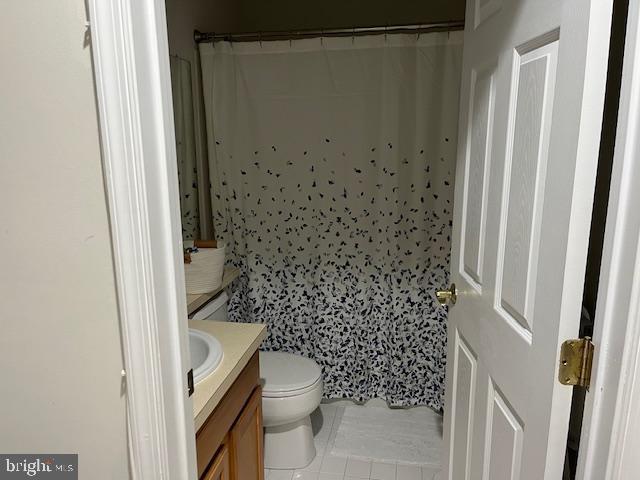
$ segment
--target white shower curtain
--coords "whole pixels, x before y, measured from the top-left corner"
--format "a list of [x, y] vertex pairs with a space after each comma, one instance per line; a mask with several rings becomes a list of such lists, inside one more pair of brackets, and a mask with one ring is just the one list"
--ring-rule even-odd
[[233, 320], [268, 323], [269, 331], [264, 348], [292, 351], [314, 358], [323, 368], [326, 397], [365, 400], [379, 396], [392, 405], [428, 405], [439, 410], [443, 405], [446, 328], [446, 311], [434, 302], [433, 291], [448, 282], [458, 102], [462, 49], [461, 32], [420, 35], [389, 35], [252, 43], [200, 44], [210, 162], [214, 222], [217, 237], [229, 243], [230, 262], [243, 270], [230, 304], [230, 315]]

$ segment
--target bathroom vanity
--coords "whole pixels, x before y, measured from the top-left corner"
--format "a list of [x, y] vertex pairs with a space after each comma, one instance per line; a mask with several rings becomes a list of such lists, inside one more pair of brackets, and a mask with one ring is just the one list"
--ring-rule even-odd
[[193, 398], [198, 478], [202, 480], [264, 480], [263, 456], [262, 396], [261, 391], [258, 348], [266, 334], [264, 325], [231, 323], [208, 321], [190, 321], [188, 327], [206, 332], [216, 337], [223, 346], [223, 359], [219, 367], [211, 374], [196, 384]]

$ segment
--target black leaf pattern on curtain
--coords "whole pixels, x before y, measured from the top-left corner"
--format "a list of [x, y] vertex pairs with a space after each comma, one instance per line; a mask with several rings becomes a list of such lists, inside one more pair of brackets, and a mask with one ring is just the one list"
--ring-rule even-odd
[[250, 45], [200, 44], [211, 163], [213, 209], [216, 234], [228, 243], [229, 261], [243, 272], [233, 287], [228, 313], [233, 321], [267, 323], [268, 336], [262, 348], [297, 353], [315, 359], [323, 369], [325, 397], [365, 401], [378, 396], [392, 405], [427, 405], [442, 410], [446, 356], [446, 310], [437, 304], [433, 292], [448, 283], [456, 148], [447, 138], [456, 138], [461, 51], [461, 36], [435, 33], [416, 38], [399, 34], [385, 42], [375, 37], [360, 37], [355, 45], [342, 39], [314, 43], [264, 42], [262, 48]]

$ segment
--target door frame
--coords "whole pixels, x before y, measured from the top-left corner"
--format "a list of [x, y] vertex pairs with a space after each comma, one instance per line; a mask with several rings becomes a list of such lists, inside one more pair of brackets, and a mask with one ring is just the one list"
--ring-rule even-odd
[[640, 0], [630, 0], [626, 34], [617, 128], [611, 181], [595, 319], [594, 341], [595, 347], [592, 384], [586, 399], [580, 444], [577, 477], [584, 480], [616, 480], [636, 477], [640, 464], [637, 454], [640, 449], [640, 306], [640, 212], [637, 207], [640, 203], [640, 74]]
[[182, 236], [165, 7], [164, 0], [88, 0], [89, 32], [92, 51], [104, 173], [110, 221], [125, 370], [123, 376], [126, 393], [129, 460], [131, 478], [138, 480], [179, 479], [197, 479], [192, 401], [187, 394], [188, 346], [187, 313], [182, 252]]
[[[181, 233], [165, 7], [164, 0], [88, 0], [90, 30], [108, 207], [109, 207], [126, 376], [130, 465], [131, 478], [144, 480], [196, 478], [195, 443], [191, 403], [186, 395], [186, 370], [182, 364], [188, 353], [186, 341], [186, 308]], [[640, 0], [630, 0], [618, 128], [596, 318], [596, 356], [591, 394], [587, 395], [577, 478], [592, 480], [625, 478], [625, 472], [638, 472], [640, 460], [632, 454], [640, 448], [640, 428], [626, 428], [628, 424], [640, 425], [640, 354], [636, 347], [640, 341], [640, 213], [634, 207], [640, 200], [640, 166], [633, 160], [640, 147]]]

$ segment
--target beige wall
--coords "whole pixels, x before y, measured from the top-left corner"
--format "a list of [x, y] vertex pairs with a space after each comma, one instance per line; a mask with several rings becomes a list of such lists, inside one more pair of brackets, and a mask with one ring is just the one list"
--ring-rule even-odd
[[85, 43], [85, 5], [83, 0], [7, 0], [0, 16], [0, 57], [3, 63], [0, 78], [0, 355], [0, 452], [79, 453], [80, 478], [105, 479], [129, 479], [126, 438], [125, 401], [121, 387], [122, 356], [108, 220], [100, 155], [90, 50]]
[[231, 31], [253, 31], [286, 30], [326, 28], [343, 28], [428, 23], [464, 19], [465, 5], [464, 0], [328, 0], [313, 2], [294, 0], [274, 0], [270, 1], [250, 0], [234, 0], [236, 11]]
[[195, 47], [193, 36], [193, 30], [207, 31], [217, 25], [223, 25], [227, 28], [234, 28], [234, 14], [235, 4], [233, 0], [165, 0], [170, 53], [192, 61]]
[[373, 26], [396, 25], [464, 20], [465, 4], [464, 0], [396, 0], [392, 2], [387, 0], [325, 0], [321, 2], [306, 2], [295, 0], [166, 0], [170, 50], [174, 54], [190, 59], [192, 55], [194, 28], [206, 32], [226, 33], [231, 32], [247, 32], [342, 28]]

